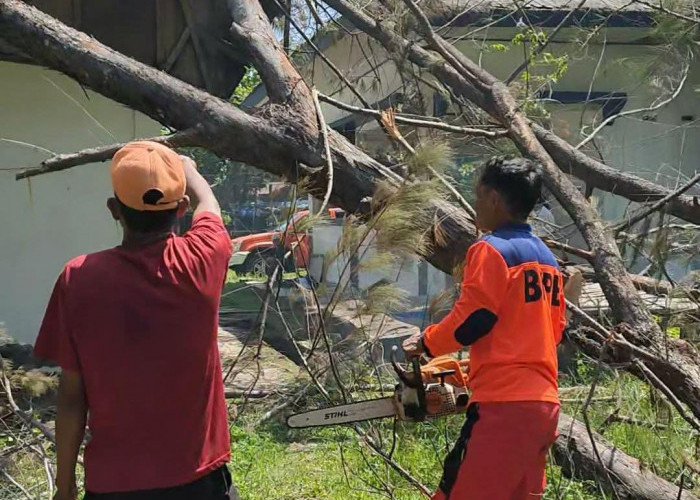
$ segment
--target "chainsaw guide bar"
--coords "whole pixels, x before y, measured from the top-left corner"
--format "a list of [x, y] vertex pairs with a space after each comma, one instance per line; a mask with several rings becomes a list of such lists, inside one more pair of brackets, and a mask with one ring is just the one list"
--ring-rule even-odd
[[377, 399], [362, 401], [345, 405], [333, 407], [323, 408], [289, 416], [287, 420], [287, 425], [291, 428], [302, 428], [333, 425], [352, 423], [362, 421], [395, 416], [397, 411], [393, 397], [386, 397]]

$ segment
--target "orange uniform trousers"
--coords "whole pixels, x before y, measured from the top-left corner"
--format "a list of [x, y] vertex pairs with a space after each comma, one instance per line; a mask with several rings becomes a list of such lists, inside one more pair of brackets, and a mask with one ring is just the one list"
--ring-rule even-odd
[[533, 401], [529, 402], [494, 402], [472, 403], [467, 412], [467, 418], [456, 444], [446, 458], [443, 476], [438, 490], [432, 500], [533, 500], [542, 496], [546, 484], [545, 471], [547, 453], [557, 436], [559, 405], [551, 402]]

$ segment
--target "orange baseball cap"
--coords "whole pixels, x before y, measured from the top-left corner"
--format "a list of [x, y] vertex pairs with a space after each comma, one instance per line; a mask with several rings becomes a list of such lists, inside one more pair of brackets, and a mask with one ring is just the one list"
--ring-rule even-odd
[[136, 141], [127, 144], [116, 153], [111, 161], [110, 171], [113, 188], [116, 197], [125, 205], [130, 208], [141, 211], [157, 211], [173, 209], [177, 207], [179, 202], [184, 198], [186, 185], [183, 161], [175, 151], [161, 144], [150, 141]]

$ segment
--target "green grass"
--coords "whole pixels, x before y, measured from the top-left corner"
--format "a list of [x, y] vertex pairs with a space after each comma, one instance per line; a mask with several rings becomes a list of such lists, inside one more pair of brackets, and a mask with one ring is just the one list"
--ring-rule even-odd
[[[251, 431], [245, 424], [255, 420], [254, 415], [247, 415], [232, 428], [232, 471], [243, 500], [273, 499], [332, 499], [365, 500], [386, 498], [387, 483], [397, 499], [416, 500], [425, 498], [390, 468], [367, 447], [360, 444], [356, 434], [350, 428], [338, 427], [298, 430], [290, 430], [277, 421]], [[617, 375], [607, 372], [602, 375], [595, 397], [620, 396], [615, 402], [597, 401], [588, 408], [593, 430], [598, 430], [605, 419], [619, 405], [619, 413], [658, 426], [649, 428], [619, 423], [610, 424], [603, 436], [625, 452], [636, 457], [653, 472], [677, 484], [682, 465], [681, 455], [694, 456], [695, 441], [689, 426], [673, 410], [667, 412], [664, 404], [655, 403], [650, 397], [650, 390], [644, 383], [626, 374]], [[456, 438], [464, 418], [457, 416], [428, 423], [416, 424], [403, 423], [398, 425], [394, 459], [430, 489], [435, 488], [440, 478], [443, 457]], [[548, 485], [544, 500], [590, 500], [604, 498], [594, 483], [568, 480], [558, 467], [549, 463], [547, 471]], [[566, 398], [581, 401], [564, 403], [562, 410], [581, 419], [580, 409], [588, 390], [567, 394]], [[391, 420], [385, 420], [376, 425], [374, 436], [382, 436], [385, 451], [391, 448]], [[584, 369], [579, 379], [562, 382], [589, 383], [593, 373]], [[697, 494], [699, 489], [686, 477], [685, 485]], [[658, 423], [668, 427], [659, 429]]]
[[[246, 431], [245, 427], [234, 426], [232, 432], [232, 473], [243, 500], [267, 499], [272, 500], [313, 499], [374, 500], [387, 497], [387, 489], [393, 492], [395, 499], [417, 500], [426, 498], [405, 481], [366, 446], [360, 445], [355, 433], [348, 428], [340, 427], [291, 431], [278, 424], [272, 424], [255, 432]], [[454, 417], [433, 423], [399, 425], [394, 459], [429, 488], [434, 489], [440, 479], [443, 458], [462, 424], [462, 417]], [[544, 499], [591, 500], [601, 498], [594, 485], [571, 481], [563, 476], [559, 467], [549, 466], [547, 472], [549, 484]], [[378, 428], [385, 439], [384, 448], [390, 450], [390, 421], [384, 421]]]
[[[250, 274], [240, 275], [229, 269], [222, 293], [221, 304], [221, 308], [222, 312], [233, 311], [247, 312], [252, 314], [256, 314], [261, 310], [264, 293], [264, 288], [268, 278], [267, 276], [259, 276]], [[283, 280], [293, 280], [308, 275], [304, 269], [297, 272], [283, 273]], [[262, 285], [255, 287], [248, 286], [255, 283]]]
[[[641, 381], [627, 374], [621, 374], [617, 378], [608, 373], [602, 386], [595, 393], [596, 397], [615, 396], [616, 402], [594, 402], [588, 410], [593, 430], [599, 430], [601, 425], [617, 408], [619, 415], [631, 417], [646, 424], [644, 426], [621, 423], [611, 423], [603, 432], [604, 437], [627, 453], [639, 459], [643, 465], [659, 476], [675, 481], [683, 468], [682, 456], [694, 457], [696, 444], [695, 434], [688, 423], [683, 420], [675, 409], [671, 407], [659, 396], [654, 397], [651, 389]], [[580, 418], [581, 403], [564, 403], [563, 410]], [[588, 395], [586, 390], [581, 396], [583, 400]], [[688, 480], [685, 487], [693, 487]]]

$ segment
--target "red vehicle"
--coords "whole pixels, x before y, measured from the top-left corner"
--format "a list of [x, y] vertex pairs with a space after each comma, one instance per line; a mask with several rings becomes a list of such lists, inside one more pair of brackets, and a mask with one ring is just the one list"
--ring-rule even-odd
[[[286, 268], [294, 267], [292, 263], [298, 268], [306, 268], [311, 254], [313, 240], [309, 229], [304, 222], [309, 216], [309, 210], [303, 210], [295, 213], [289, 221], [286, 220], [272, 231], [244, 236], [233, 239], [233, 253], [229, 267], [238, 273], [249, 273], [261, 275], [267, 274], [277, 261], [281, 261], [284, 255], [291, 250], [291, 257], [284, 262]], [[327, 214], [330, 220], [344, 218], [345, 212], [339, 208], [327, 208]]]

